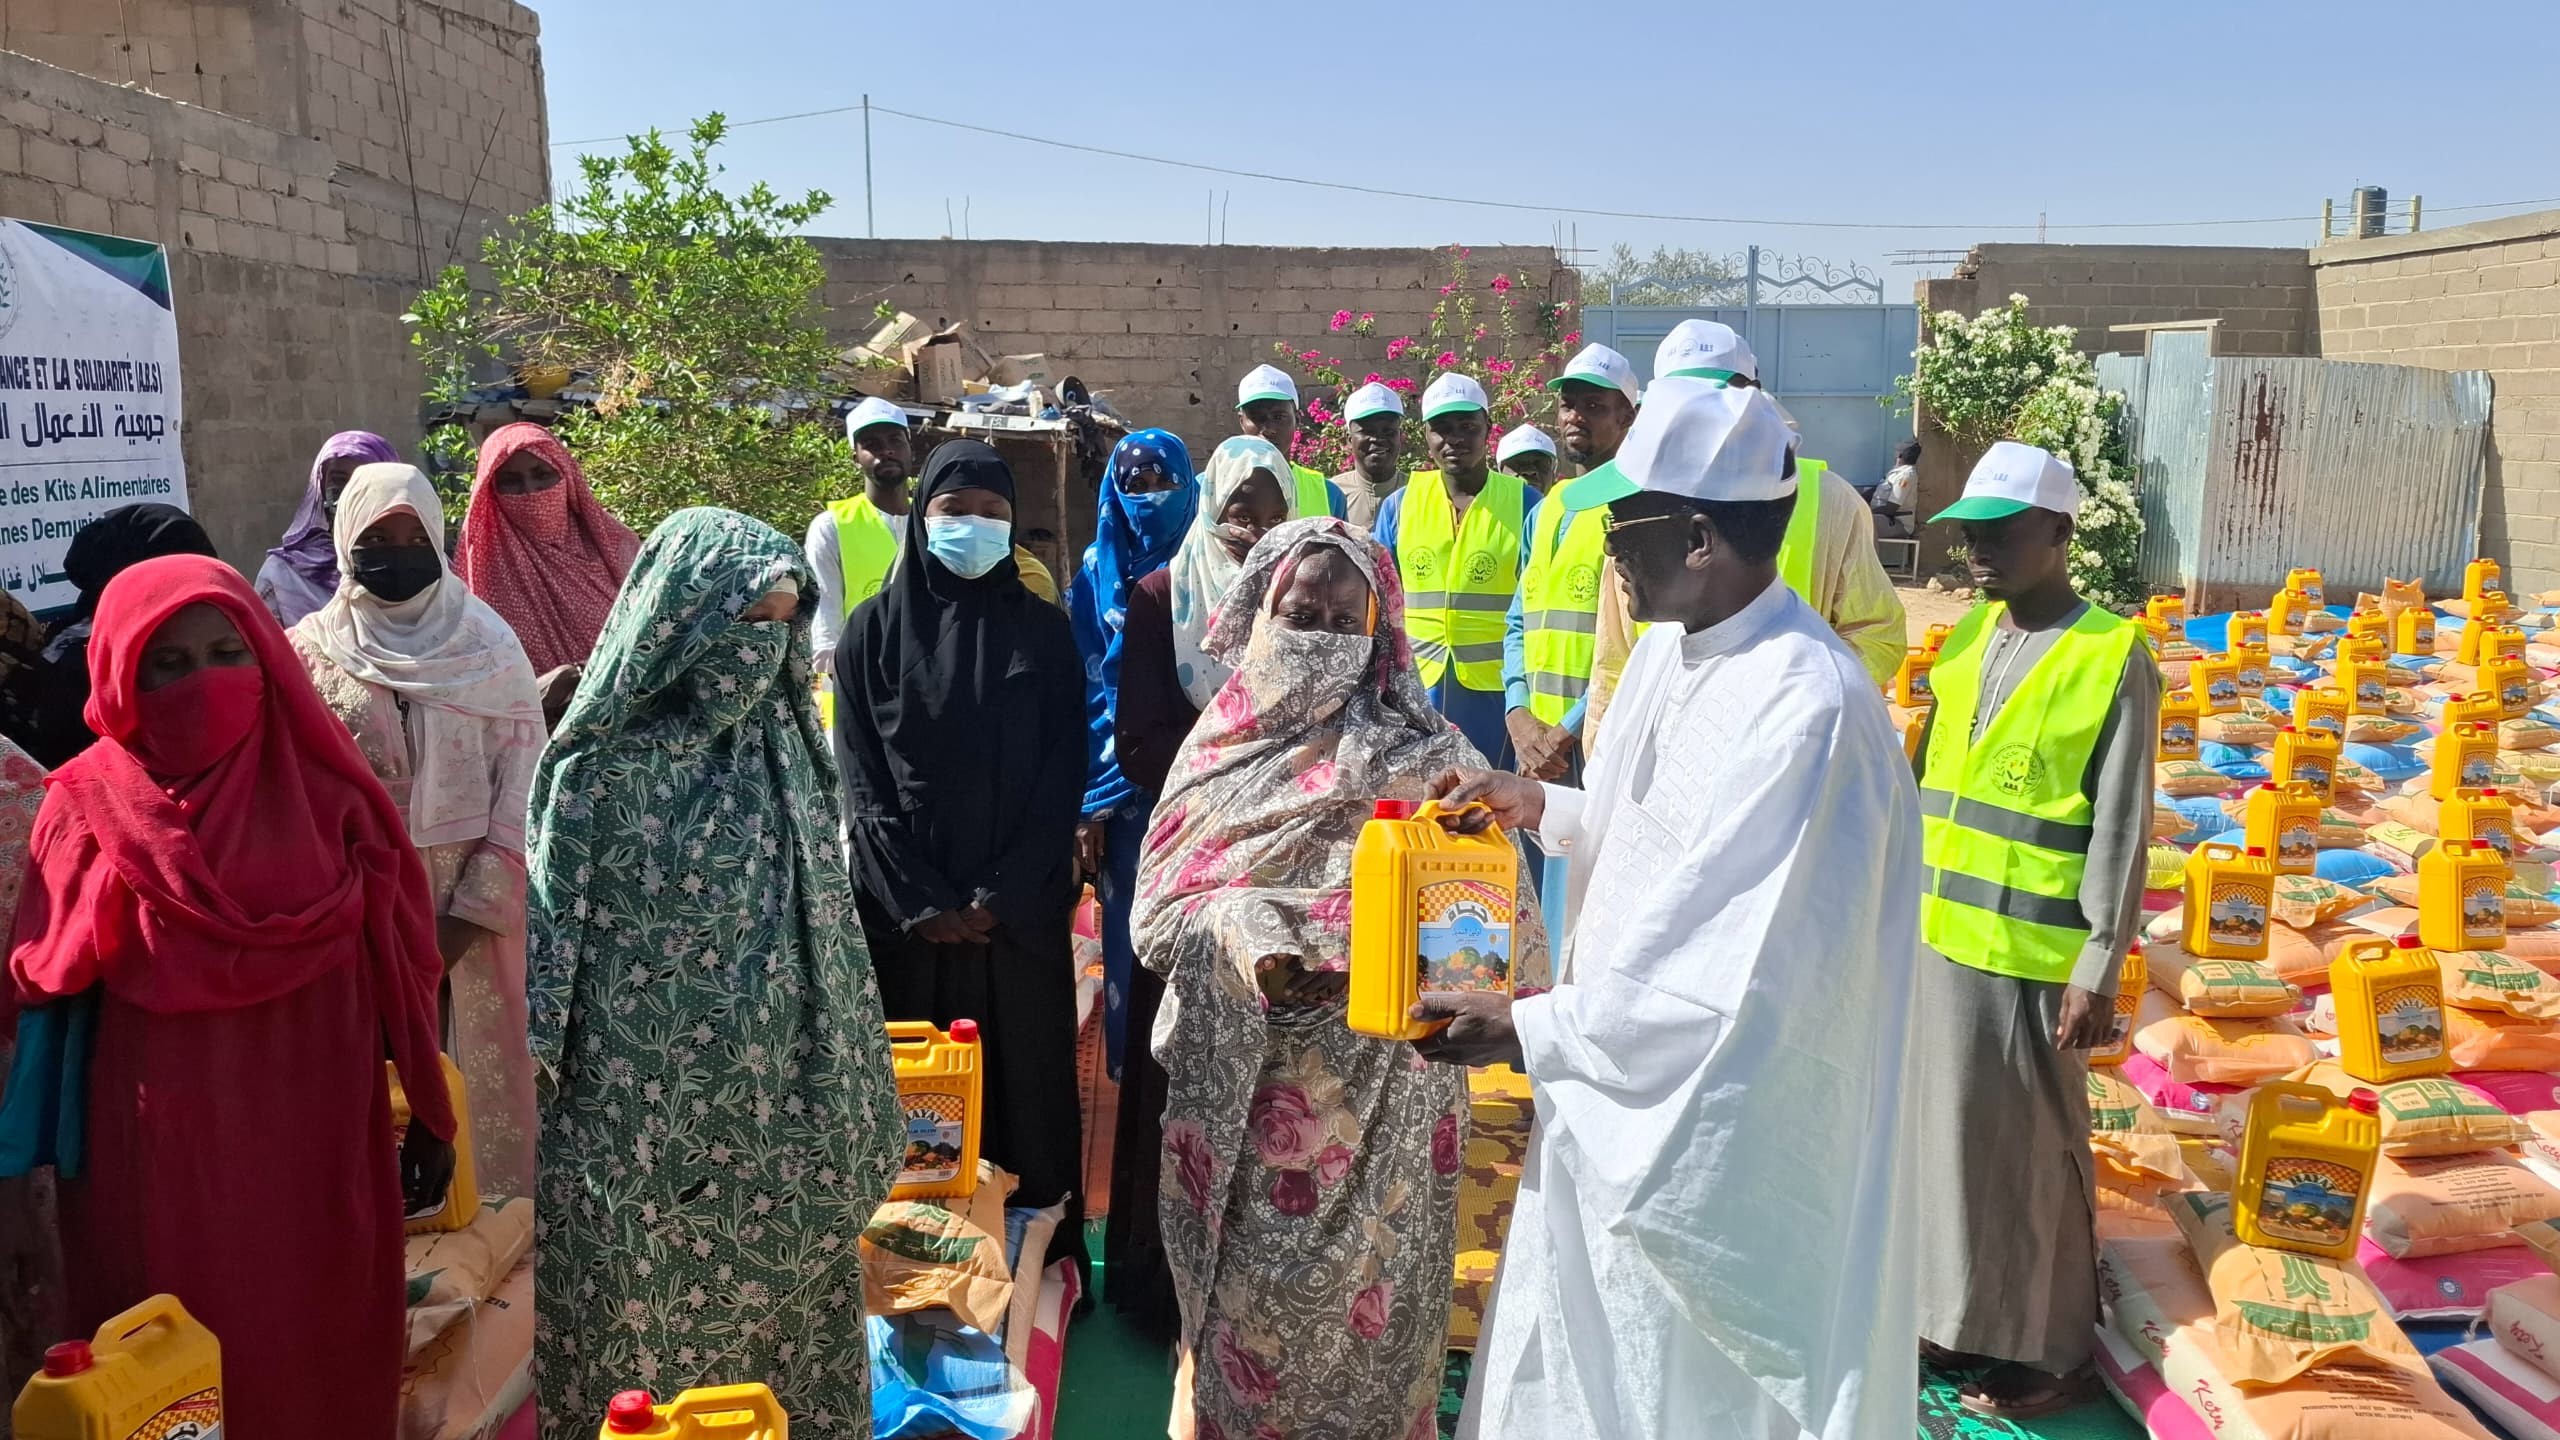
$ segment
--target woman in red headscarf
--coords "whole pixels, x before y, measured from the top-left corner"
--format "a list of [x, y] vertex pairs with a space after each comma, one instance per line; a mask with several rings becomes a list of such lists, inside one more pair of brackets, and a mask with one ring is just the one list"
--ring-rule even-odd
[[498, 428], [480, 446], [476, 479], [454, 557], [455, 573], [513, 629], [538, 675], [584, 662], [595, 645], [619, 588], [640, 548], [639, 538], [594, 498], [577, 463], [554, 435], [542, 426], [520, 422]]
[[[388, 1440], [396, 1426], [404, 1340], [403, 1201], [440, 1195], [451, 1173], [454, 1118], [437, 1060], [438, 935], [424, 875], [399, 814], [249, 585], [216, 560], [185, 555], [141, 562], [108, 586], [94, 618], [88, 722], [102, 739], [55, 773], [35, 822], [0, 1017], [14, 1025], [19, 1006], [96, 1005], [85, 1091], [85, 1165], [61, 1186], [60, 1217], [72, 1323], [79, 1334], [158, 1292], [172, 1293], [220, 1339], [229, 1430], [247, 1439], [328, 1435]], [[389, 1054], [417, 1117], [395, 1151], [383, 1061]]]

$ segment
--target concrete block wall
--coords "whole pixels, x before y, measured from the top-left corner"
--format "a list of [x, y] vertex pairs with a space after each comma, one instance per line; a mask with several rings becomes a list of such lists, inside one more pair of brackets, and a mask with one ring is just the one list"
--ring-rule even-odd
[[2323, 358], [2490, 371], [2494, 388], [2480, 548], [2508, 568], [2514, 585], [2537, 591], [2560, 587], [2560, 211], [2545, 211], [2419, 234], [2334, 243], [2312, 251]]
[[[1274, 354], [1274, 341], [1359, 360], [1354, 376], [1372, 367], [1399, 374], [1383, 357], [1388, 339], [1421, 331], [1448, 278], [1446, 253], [1436, 249], [1338, 249], [1003, 241], [817, 240], [827, 264], [830, 331], [849, 344], [873, 330], [872, 311], [882, 300], [935, 325], [965, 320], [990, 354], [1045, 352], [1052, 377], [1076, 374], [1135, 423], [1162, 426], [1182, 436], [1198, 458], [1233, 431], [1236, 381], [1256, 364], [1279, 363], [1303, 377], [1303, 368]], [[1520, 303], [1578, 298], [1577, 275], [1542, 247], [1475, 248], [1467, 261], [1481, 321], [1489, 321], [1499, 302], [1487, 286], [1497, 273], [1511, 276]], [[1332, 316], [1341, 309], [1377, 315], [1373, 339], [1327, 332]]]
[[2129, 245], [1986, 244], [1974, 246], [1955, 278], [1921, 281], [1917, 297], [1925, 314], [1951, 309], [1969, 315], [2005, 302], [2011, 294], [2026, 294], [2035, 324], [2075, 326], [2079, 349], [2088, 354], [2140, 350], [2140, 337], [2112, 335], [2113, 325], [2220, 319], [2217, 353], [2240, 355], [2310, 355], [2318, 353], [2312, 274], [2305, 251], [2298, 248]]
[[[373, 429], [414, 454], [422, 380], [399, 316], [447, 256], [470, 256], [488, 225], [548, 198], [547, 135], [535, 18], [507, 0], [218, 0], [168, 4], [161, 0], [0, 0], [0, 46], [30, 46], [95, 67], [87, 74], [0, 49], [0, 215], [157, 241], [169, 248], [187, 411], [182, 432], [192, 503], [227, 560], [252, 570], [296, 504], [318, 443], [337, 429]], [[397, 115], [403, 83], [409, 127], [385, 144], [379, 114]], [[184, 64], [162, 74], [156, 37]], [[174, 13], [193, 17], [181, 36]]]

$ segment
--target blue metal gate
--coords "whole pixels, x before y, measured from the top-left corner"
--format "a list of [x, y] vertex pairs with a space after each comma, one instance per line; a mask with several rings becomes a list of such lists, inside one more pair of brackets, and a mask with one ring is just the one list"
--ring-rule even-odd
[[1810, 259], [1767, 257], [1755, 246], [1732, 258], [1733, 278], [1718, 284], [1707, 304], [1680, 306], [1588, 304], [1583, 314], [1585, 339], [1620, 350], [1649, 384], [1655, 347], [1682, 319], [1701, 318], [1727, 324], [1745, 337], [1759, 360], [1761, 385], [1798, 420], [1805, 454], [1822, 459], [1854, 485], [1872, 485], [1891, 466], [1893, 449], [1911, 436], [1909, 421], [1878, 402], [1894, 393], [1896, 378], [1909, 373], [1919, 328], [1917, 305], [1883, 303], [1883, 281], [1857, 267], [1842, 270]]

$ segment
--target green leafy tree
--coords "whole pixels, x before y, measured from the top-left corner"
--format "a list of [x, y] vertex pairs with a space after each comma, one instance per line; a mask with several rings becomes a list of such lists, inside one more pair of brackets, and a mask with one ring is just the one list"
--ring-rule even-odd
[[1582, 291], [1591, 302], [1636, 305], [1702, 305], [1714, 303], [1740, 275], [1728, 260], [1696, 250], [1658, 245], [1649, 255], [1641, 255], [1623, 241], [1613, 246], [1606, 261], [1587, 270]]
[[[456, 402], [502, 362], [523, 369], [566, 367], [592, 377], [597, 403], [565, 412], [557, 428], [603, 503], [643, 534], [674, 510], [699, 504], [734, 508], [796, 533], [811, 514], [854, 484], [853, 462], [825, 400], [835, 389], [836, 350], [819, 322], [825, 274], [820, 254], [797, 233], [832, 203], [822, 191], [789, 201], [760, 182], [738, 195], [721, 190], [712, 154], [726, 134], [725, 119], [716, 112], [694, 124], [681, 146], [655, 132], [631, 138], [621, 156], [583, 156], [578, 186], [553, 204], [521, 215], [482, 243], [480, 284], [461, 266], [448, 267], [405, 318], [426, 361], [430, 403]], [[449, 457], [468, 450], [469, 439], [450, 427], [429, 441]]]

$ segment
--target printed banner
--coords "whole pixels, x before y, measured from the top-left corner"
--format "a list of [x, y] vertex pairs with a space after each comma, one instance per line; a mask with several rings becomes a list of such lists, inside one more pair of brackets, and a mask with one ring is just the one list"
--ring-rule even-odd
[[82, 526], [106, 511], [144, 501], [189, 506], [179, 438], [181, 406], [178, 342], [165, 252], [156, 244], [0, 218], [0, 584], [38, 613], [68, 605], [76, 595], [60, 569], [64, 549]]

